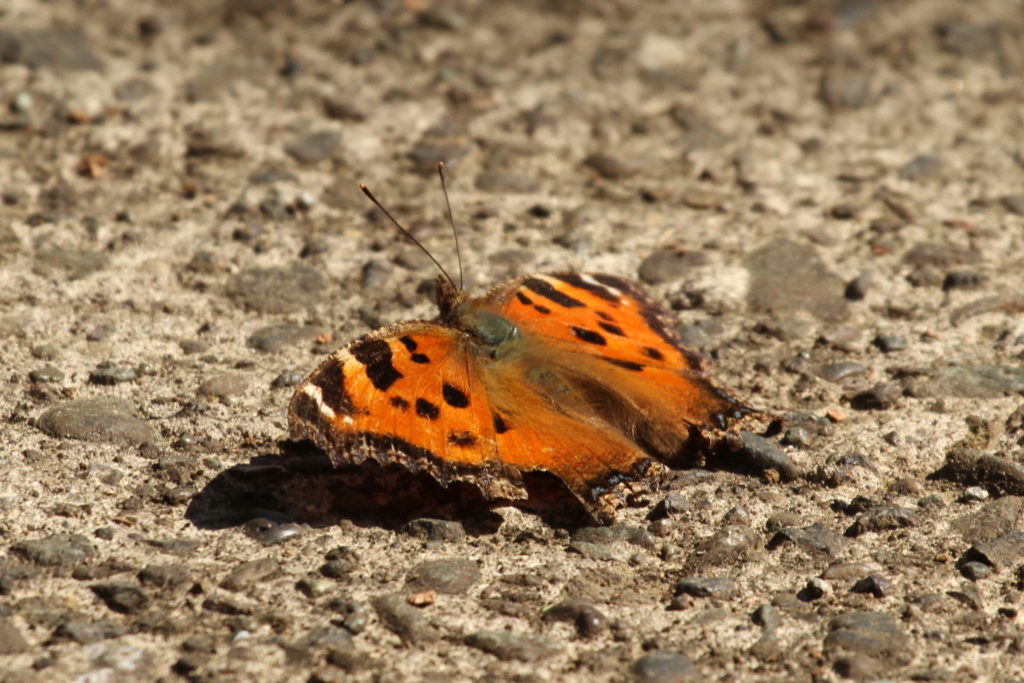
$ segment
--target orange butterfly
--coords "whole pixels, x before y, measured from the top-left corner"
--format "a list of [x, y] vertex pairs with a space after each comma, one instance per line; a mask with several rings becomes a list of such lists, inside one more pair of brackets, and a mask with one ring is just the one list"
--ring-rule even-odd
[[333, 353], [299, 385], [288, 407], [291, 437], [310, 440], [336, 462], [362, 463], [368, 458], [383, 464], [398, 463], [413, 471], [425, 471], [445, 487], [455, 480], [473, 483], [488, 500], [521, 500], [527, 497], [522, 473], [543, 470], [559, 478], [594, 518], [611, 521], [622, 487], [649, 488], [663, 469], [659, 461], [671, 461], [685, 451], [696, 433], [718, 433], [749, 410], [709, 381], [696, 354], [682, 345], [666, 312], [633, 283], [612, 275], [563, 272], [523, 276], [501, 284], [479, 297], [470, 297], [445, 273], [437, 277], [438, 320], [401, 322], [375, 331]]

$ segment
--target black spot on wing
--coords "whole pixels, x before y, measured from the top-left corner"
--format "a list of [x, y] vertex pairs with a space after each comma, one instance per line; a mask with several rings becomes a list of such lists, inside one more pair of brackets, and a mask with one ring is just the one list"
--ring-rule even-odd
[[585, 290], [601, 299], [615, 304], [619, 304], [619, 296], [600, 284], [584, 279], [579, 273], [556, 273], [551, 276], [574, 287]]
[[609, 333], [614, 335], [623, 337], [627, 336], [621, 328], [617, 326], [610, 323], [604, 322], [599, 322], [598, 324], [600, 328]]
[[320, 388], [322, 402], [338, 414], [349, 414], [353, 413], [353, 407], [344, 385], [344, 376], [341, 363], [333, 356], [325, 360], [311, 380], [312, 384]]
[[442, 386], [442, 395], [446, 403], [452, 407], [461, 408], [466, 408], [469, 404], [469, 398], [466, 393], [457, 387], [445, 381]]
[[409, 336], [403, 336], [398, 339], [405, 347], [408, 351], [412, 352], [416, 350], [417, 346], [417, 342]]
[[576, 337], [586, 342], [597, 345], [606, 345], [607, 341], [602, 335], [594, 331], [583, 328], [573, 326], [571, 329]]
[[403, 398], [398, 396], [394, 396], [390, 398], [390, 404], [394, 407], [403, 411], [407, 411], [410, 406], [409, 402]]
[[516, 291], [515, 295], [520, 303], [524, 305], [532, 305], [532, 300], [520, 291]]
[[427, 355], [420, 353], [412, 353], [410, 357], [411, 361], [418, 364], [427, 364], [431, 361]]
[[542, 305], [534, 305], [534, 309], [538, 312], [545, 315], [552, 313], [550, 309]]
[[404, 376], [392, 364], [392, 351], [387, 342], [381, 339], [366, 339], [353, 344], [350, 348], [350, 352], [357, 361], [364, 365], [366, 374], [375, 388], [381, 391], [386, 391], [395, 382]]
[[643, 352], [649, 357], [656, 360], [663, 360], [663, 354], [658, 350], [652, 347], [644, 347]]
[[537, 294], [562, 307], [569, 308], [584, 307], [585, 305], [580, 301], [558, 290], [548, 282], [540, 279], [531, 277], [523, 281], [523, 286]]
[[448, 438], [448, 442], [453, 445], [463, 447], [468, 447], [474, 445], [476, 442], [476, 437], [471, 433], [463, 431], [454, 431], [449, 433]]
[[600, 357], [605, 361], [618, 367], [633, 371], [642, 371], [645, 366], [639, 363], [615, 358], [605, 357]]
[[437, 419], [440, 415], [440, 411], [439, 407], [428, 401], [422, 398], [417, 398], [415, 405], [415, 411], [418, 416], [428, 419], [433, 420]]
[[613, 322], [614, 320], [611, 315], [603, 311], [595, 311], [596, 315], [604, 321]]
[[493, 421], [496, 434], [501, 434], [506, 432], [509, 428], [507, 424], [500, 414], [494, 413], [493, 416]]

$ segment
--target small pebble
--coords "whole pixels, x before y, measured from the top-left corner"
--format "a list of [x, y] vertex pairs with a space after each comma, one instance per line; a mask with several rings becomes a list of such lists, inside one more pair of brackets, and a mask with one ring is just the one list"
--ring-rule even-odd
[[967, 503], [983, 502], [989, 498], [990, 494], [986, 488], [979, 486], [974, 486], [966, 489], [961, 497], [961, 501]]
[[959, 568], [963, 576], [973, 581], [977, 581], [991, 576], [994, 570], [991, 566], [978, 561], [970, 561], [962, 564]]

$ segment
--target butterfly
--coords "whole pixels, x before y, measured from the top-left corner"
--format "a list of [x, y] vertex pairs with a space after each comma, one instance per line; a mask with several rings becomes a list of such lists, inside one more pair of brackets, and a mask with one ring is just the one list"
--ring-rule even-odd
[[[714, 384], [704, 372], [700, 356], [681, 344], [668, 313], [632, 281], [609, 274], [562, 272], [527, 275], [499, 284], [481, 296], [471, 297], [442, 270], [436, 281], [437, 319], [399, 322], [372, 332], [332, 353], [298, 386], [288, 407], [291, 438], [311, 441], [337, 464], [375, 461], [429, 474], [445, 488], [455, 481], [471, 482], [487, 500], [518, 501], [528, 497], [523, 474], [540, 471], [555, 475], [597, 521], [610, 523], [625, 491], [647, 491], [659, 479], [665, 464], [677, 458], [702, 435], [723, 431], [751, 410]], [[363, 191], [391, 218], [364, 186]]]

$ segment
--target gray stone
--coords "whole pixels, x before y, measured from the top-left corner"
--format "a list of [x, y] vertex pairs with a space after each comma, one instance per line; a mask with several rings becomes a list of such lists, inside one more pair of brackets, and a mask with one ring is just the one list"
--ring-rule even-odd
[[220, 587], [233, 592], [244, 590], [253, 584], [263, 581], [277, 574], [280, 570], [280, 563], [274, 558], [260, 558], [238, 564], [220, 583]]
[[710, 538], [698, 544], [694, 552], [686, 563], [685, 570], [695, 573], [703, 573], [701, 569], [730, 565], [750, 559], [762, 553], [762, 540], [760, 534], [749, 528], [741, 525], [732, 524], [724, 526]]
[[46, 365], [29, 372], [29, 378], [36, 383], [54, 383], [62, 381], [66, 375], [61, 370], [51, 365]]
[[916, 513], [912, 509], [896, 506], [880, 506], [871, 509], [860, 515], [857, 519], [846, 531], [846, 536], [858, 536], [865, 533], [883, 531], [914, 526], [917, 522]]
[[708, 262], [706, 253], [699, 251], [690, 251], [674, 248], [661, 248], [648, 255], [640, 264], [638, 274], [641, 280], [652, 285], [675, 281], [683, 277], [691, 270]]
[[904, 663], [910, 659], [909, 640], [893, 617], [889, 614], [870, 612], [853, 612], [833, 617], [828, 626], [830, 632], [826, 637], [824, 643], [826, 651], [832, 652], [839, 650], [880, 658], [897, 663]]
[[620, 157], [604, 153], [596, 153], [589, 156], [584, 160], [584, 164], [595, 171], [604, 178], [611, 180], [622, 180], [634, 176], [642, 170], [642, 164], [632, 160], [627, 160]]
[[736, 457], [749, 466], [763, 470], [776, 470], [783, 481], [792, 481], [800, 476], [800, 470], [780, 447], [768, 439], [746, 431], [741, 431], [738, 436], [739, 443], [729, 443]]
[[110, 386], [127, 382], [134, 381], [137, 376], [135, 369], [127, 366], [102, 366], [90, 372], [89, 377], [89, 382], [93, 384]]
[[326, 283], [320, 272], [302, 263], [295, 263], [288, 266], [246, 269], [233, 276], [226, 287], [226, 295], [244, 309], [256, 312], [271, 314], [294, 313], [314, 306], [321, 296]]
[[951, 528], [958, 533], [965, 542], [973, 544], [993, 539], [1013, 530], [1024, 528], [1024, 497], [1017, 495], [1012, 495], [993, 500], [974, 512], [954, 519], [951, 523]]
[[192, 578], [187, 568], [180, 564], [158, 565], [153, 564], [147, 566], [140, 571], [138, 577], [142, 585], [159, 589], [171, 589], [183, 586], [192, 582]]
[[1024, 194], [1016, 194], [1012, 195], [1008, 195], [1001, 198], [1001, 202], [1007, 211], [1014, 214], [1024, 216]]
[[634, 679], [638, 683], [680, 683], [693, 679], [695, 672], [690, 661], [678, 653], [658, 650], [649, 652], [633, 662], [631, 669]]
[[754, 312], [772, 316], [784, 315], [804, 310], [821, 319], [833, 321], [842, 319], [846, 314], [846, 302], [844, 298], [844, 284], [840, 278], [828, 271], [813, 248], [785, 239], [779, 239], [764, 245], [747, 258], [746, 265], [751, 275], [747, 298], [748, 304]]
[[617, 524], [605, 527], [581, 527], [572, 534], [572, 541], [599, 544], [627, 543], [649, 549], [657, 547], [657, 540], [644, 528]]
[[436, 630], [425, 618], [420, 610], [408, 604], [404, 594], [378, 596], [372, 600], [372, 604], [382, 622], [401, 638], [403, 642], [414, 645], [419, 645], [435, 641], [438, 637]]
[[952, 365], [939, 370], [931, 380], [913, 385], [914, 396], [948, 396], [960, 398], [974, 398], [987, 399], [1000, 398], [1007, 395], [1024, 392], [1024, 368], [995, 365]]
[[736, 586], [735, 581], [727, 577], [710, 577], [706, 578], [690, 577], [682, 579], [676, 583], [673, 590], [676, 595], [689, 595], [702, 598], [730, 598], [735, 591]]
[[20, 654], [29, 650], [30, 646], [15, 625], [10, 622], [7, 618], [0, 617], [0, 656]]
[[125, 631], [122, 627], [107, 620], [91, 621], [75, 619], [65, 622], [58, 627], [53, 636], [59, 638], [65, 638], [84, 645], [109, 639], [118, 638], [124, 635]]
[[820, 82], [819, 93], [820, 98], [830, 109], [837, 110], [847, 109], [851, 110], [860, 109], [868, 103], [871, 95], [871, 83], [870, 74], [859, 67], [843, 65], [838, 65], [830, 68], [825, 72]]
[[146, 422], [132, 415], [129, 407], [122, 402], [91, 399], [79, 399], [62, 404], [49, 409], [38, 420], [39, 429], [48, 435], [58, 438], [71, 438], [104, 443], [124, 443], [137, 444], [155, 440], [156, 435]]
[[226, 401], [246, 393], [251, 389], [249, 377], [233, 373], [222, 373], [206, 379], [197, 387], [197, 394], [205, 398]]
[[411, 591], [416, 592], [431, 590], [447, 594], [463, 594], [480, 579], [480, 571], [476, 562], [463, 558], [447, 558], [423, 562], [415, 566], [408, 574], [406, 580], [406, 588]]
[[534, 179], [516, 173], [500, 170], [482, 171], [475, 179], [475, 186], [477, 190], [500, 194], [525, 194], [538, 192], [540, 188]]
[[459, 543], [466, 539], [465, 529], [460, 522], [447, 520], [427, 518], [420, 518], [412, 520], [404, 525], [401, 530], [412, 537], [430, 541], [437, 541], [451, 543]]
[[294, 159], [305, 164], [317, 163], [331, 158], [341, 141], [341, 135], [337, 131], [323, 130], [306, 135], [293, 140], [285, 145], [285, 151]]
[[900, 176], [905, 179], [915, 181], [926, 180], [938, 177], [942, 173], [944, 166], [940, 159], [932, 155], [924, 154], [916, 157], [905, 165], [900, 171]]
[[31, 29], [20, 27], [16, 29], [12, 26], [0, 33], [0, 63], [21, 64], [31, 67], [44, 67], [57, 71], [98, 71], [103, 69], [103, 63], [93, 50], [86, 34], [80, 26], [60, 25], [53, 28], [39, 29]]
[[839, 382], [847, 378], [867, 373], [867, 368], [863, 365], [859, 363], [850, 361], [840, 361], [842, 362], [829, 363], [821, 366], [814, 372], [821, 378], [831, 382]]
[[550, 656], [556, 653], [556, 648], [550, 640], [544, 637], [527, 634], [519, 634], [506, 631], [497, 631], [481, 630], [468, 635], [465, 640], [467, 645], [491, 654], [504, 661], [512, 661], [533, 662]]
[[51, 278], [57, 270], [65, 272], [69, 280], [76, 280], [84, 278], [108, 266], [109, 258], [105, 253], [87, 250], [80, 250], [55, 247], [36, 252], [33, 269], [37, 274]]
[[37, 565], [53, 567], [67, 567], [76, 565], [96, 555], [96, 549], [85, 537], [77, 534], [57, 533], [40, 539], [21, 541], [11, 546], [12, 552]]
[[816, 523], [803, 527], [785, 527], [778, 530], [768, 543], [768, 549], [774, 549], [786, 542], [791, 542], [804, 549], [816, 554], [831, 557], [837, 556], [842, 550], [845, 544], [844, 539], [837, 533], [818, 523]]
[[311, 340], [323, 333], [323, 329], [312, 326], [303, 326], [291, 324], [280, 324], [261, 328], [252, 333], [247, 340], [247, 345], [259, 351], [270, 353], [279, 351], [287, 347], [297, 345]]
[[858, 410], [885, 410], [896, 406], [903, 394], [901, 388], [896, 383], [878, 383], [869, 389], [858, 393], [852, 397], [850, 406]]
[[130, 583], [113, 582], [95, 585], [91, 587], [94, 593], [112, 610], [120, 613], [131, 614], [139, 612], [149, 605], [149, 598], [140, 588]]
[[571, 598], [562, 601], [544, 610], [542, 618], [547, 621], [560, 621], [573, 623], [579, 635], [586, 638], [590, 638], [596, 636], [606, 628], [608, 620], [606, 616], [592, 604], [584, 600]]
[[1024, 531], [1013, 530], [989, 540], [979, 542], [971, 546], [964, 554], [961, 561], [965, 562], [978, 561], [990, 566], [999, 571], [1011, 568], [1021, 563], [1024, 558]]

